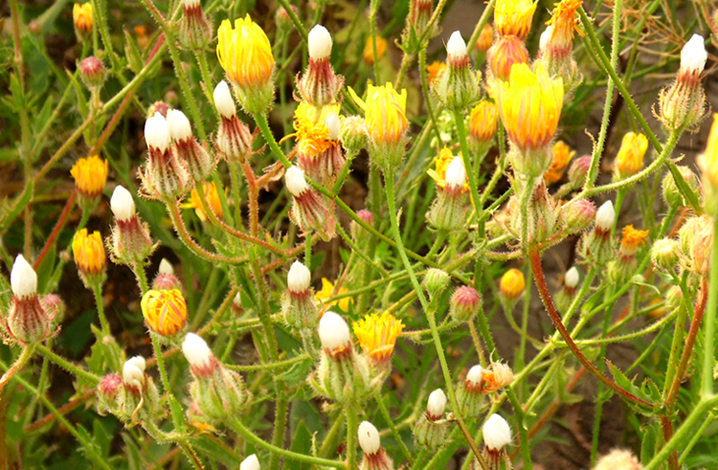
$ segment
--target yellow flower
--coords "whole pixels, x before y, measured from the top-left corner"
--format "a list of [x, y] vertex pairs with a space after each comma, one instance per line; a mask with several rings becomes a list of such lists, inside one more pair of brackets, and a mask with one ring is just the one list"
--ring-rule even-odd
[[583, 36], [583, 32], [576, 26], [576, 11], [582, 6], [582, 0], [564, 0], [556, 4], [551, 19], [545, 24], [554, 26], [550, 38], [550, 43], [555, 46], [561, 48], [570, 47], [574, 36], [574, 30]]
[[536, 9], [537, 3], [531, 0], [497, 0], [495, 4], [494, 19], [494, 26], [497, 32], [501, 36], [516, 36], [523, 40], [525, 40], [530, 30], [533, 15]]
[[617, 155], [615, 163], [617, 175], [621, 179], [631, 176], [639, 172], [643, 167], [643, 160], [648, 147], [648, 141], [646, 135], [629, 132], [623, 138], [621, 146]]
[[[365, 45], [362, 55], [363, 60], [368, 64], [373, 65], [375, 61], [373, 51], [373, 42], [371, 37], [369, 37]], [[387, 45], [387, 41], [383, 38], [377, 35], [376, 40], [376, 45], [378, 60], [380, 60], [384, 55], [386, 51]]]
[[487, 142], [492, 140], [497, 130], [497, 110], [495, 105], [487, 101], [481, 101], [471, 110], [469, 126], [469, 131], [472, 136], [481, 142]]
[[622, 255], [630, 256], [636, 253], [638, 246], [645, 243], [645, 239], [649, 233], [649, 231], [643, 231], [634, 229], [633, 225], [628, 225], [623, 228], [622, 235], [620, 251]]
[[177, 289], [169, 290], [150, 290], [146, 292], [141, 301], [141, 307], [144, 318], [147, 325], [153, 332], [162, 336], [173, 336], [185, 327], [187, 323], [187, 309], [185, 300], [181, 292]]
[[224, 20], [218, 29], [218, 37], [217, 52], [219, 61], [225, 71], [228, 78], [237, 86], [244, 89], [258, 88], [269, 83], [273, 72], [274, 60], [270, 43], [264, 31], [247, 15], [244, 19], [236, 19], [233, 30], [231, 20]]
[[572, 160], [576, 152], [570, 149], [564, 142], [559, 140], [552, 146], [552, 159], [551, 166], [544, 175], [544, 180], [547, 185], [552, 184], [560, 180], [568, 163]]
[[394, 145], [403, 144], [404, 135], [408, 127], [408, 121], [405, 114], [406, 107], [407, 93], [403, 88], [399, 94], [389, 81], [386, 85], [377, 87], [370, 84], [368, 88], [366, 101], [360, 99], [351, 87], [349, 91], [355, 101], [365, 112], [366, 126], [370, 140], [376, 145]]
[[701, 171], [703, 184], [704, 194], [703, 200], [706, 211], [712, 215], [718, 214], [718, 116], [718, 112], [714, 116], [714, 121], [711, 128], [705, 152], [697, 157], [697, 163]]
[[315, 301], [323, 303], [322, 313], [332, 307], [338, 305], [340, 309], [346, 312], [353, 301], [353, 299], [349, 297], [343, 297], [337, 301], [325, 302], [326, 299], [328, 299], [337, 294], [342, 294], [348, 292], [348, 288], [342, 287], [335, 293], [335, 285], [326, 278], [322, 278], [322, 289], [315, 294]]
[[75, 26], [80, 33], [89, 33], [93, 27], [93, 11], [92, 4], [90, 2], [83, 4], [75, 3], [73, 9], [73, 21]]
[[93, 155], [87, 158], [80, 158], [75, 164], [70, 171], [75, 181], [75, 185], [77, 189], [82, 195], [93, 198], [101, 194], [106, 182], [108, 171], [108, 161], [100, 159], [97, 155]]
[[527, 64], [519, 63], [512, 67], [508, 82], [501, 82], [496, 88], [496, 98], [499, 114], [510, 139], [523, 151], [542, 149], [550, 143], [555, 133], [562, 109], [564, 93], [562, 78], [551, 79], [541, 63], [537, 62], [533, 73]]
[[376, 362], [383, 363], [391, 358], [397, 338], [403, 330], [404, 326], [401, 320], [397, 320], [388, 310], [381, 313], [373, 313], [358, 321], [352, 324], [353, 330], [359, 341], [365, 353], [368, 353]]
[[[217, 188], [214, 182], [205, 182], [202, 185], [206, 199], [210, 207], [218, 219], [223, 219], [223, 210]], [[201, 201], [197, 188], [192, 190], [189, 200], [187, 203], [182, 204], [181, 208], [190, 209], [194, 209], [196, 214], [201, 221], [205, 222], [208, 218]]]
[[341, 104], [326, 105], [319, 108], [302, 101], [295, 110], [294, 121], [294, 128], [296, 132], [286, 137], [296, 137], [298, 144], [298, 151], [305, 154], [314, 156], [327, 150], [333, 144], [328, 139], [328, 130], [325, 124], [325, 119], [332, 114], [339, 114]]
[[517, 269], [512, 268], [503, 275], [500, 281], [500, 292], [506, 297], [510, 299], [516, 299], [523, 293], [525, 286], [525, 279], [523, 273]]
[[494, 37], [494, 30], [491, 25], [487, 23], [484, 27], [479, 37], [475, 47], [482, 52], [486, 52], [492, 46]]
[[[436, 170], [432, 169], [427, 170], [427, 174], [435, 181], [438, 187], [443, 189], [446, 185], [446, 172], [449, 166], [455, 157], [449, 148], [444, 147], [440, 152], [435, 162]], [[462, 192], [466, 194], [470, 189], [469, 185], [465, 182]]]
[[427, 67], [427, 81], [430, 86], [441, 74], [445, 70], [447, 66], [444, 62], [435, 61]]
[[96, 231], [89, 235], [87, 229], [83, 229], [75, 234], [72, 244], [72, 248], [75, 262], [80, 272], [85, 275], [96, 275], [102, 273], [106, 266], [106, 256], [103, 241], [99, 232]]

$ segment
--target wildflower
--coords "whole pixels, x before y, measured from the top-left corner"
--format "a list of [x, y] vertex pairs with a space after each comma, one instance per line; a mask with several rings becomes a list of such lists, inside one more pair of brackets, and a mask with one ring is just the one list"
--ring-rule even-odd
[[353, 330], [361, 345], [363, 350], [378, 364], [386, 364], [391, 358], [395, 344], [397, 339], [404, 327], [403, 323], [395, 318], [388, 310], [381, 313], [373, 313], [352, 324]]
[[467, 373], [465, 381], [457, 386], [457, 400], [463, 415], [471, 419], [476, 419], [480, 414], [483, 403], [483, 398], [484, 394], [482, 390], [482, 382], [484, 370], [481, 365], [474, 365]]
[[240, 465], [240, 470], [260, 470], [261, 468], [259, 461], [256, 455], [257, 454], [253, 454], [243, 460]]
[[536, 8], [537, 3], [532, 0], [497, 0], [494, 9], [494, 26], [499, 36], [515, 36], [523, 41], [527, 37], [531, 27], [532, 18]]
[[414, 435], [417, 441], [421, 445], [434, 449], [445, 442], [448, 432], [449, 421], [443, 417], [447, 400], [446, 396], [441, 389], [435, 389], [428, 397], [426, 412], [421, 415], [414, 426]]
[[[426, 31], [433, 12], [433, 0], [410, 0], [409, 5], [409, 15], [407, 18], [407, 28], [404, 32], [404, 38], [403, 42], [405, 46], [411, 44], [418, 46], [417, 41]], [[432, 33], [436, 31], [436, 26], [434, 25]]]
[[429, 174], [433, 177], [438, 176], [437, 185], [440, 189], [435, 200], [427, 214], [427, 218], [432, 226], [438, 230], [452, 231], [461, 228], [465, 221], [465, 194], [470, 190], [467, 181], [467, 177], [462, 158], [458, 156], [453, 158], [445, 170], [439, 167], [442, 158], [441, 154], [437, 163], [437, 168], [444, 175]]
[[89, 235], [87, 229], [85, 228], [76, 233], [73, 239], [72, 247], [74, 258], [82, 279], [86, 286], [90, 288], [97, 282], [102, 282], [105, 276], [106, 258], [103, 241], [99, 232], [96, 231]]
[[500, 281], [500, 291], [503, 296], [509, 299], [517, 299], [523, 293], [526, 284], [523, 273], [517, 269], [512, 268], [503, 275]]
[[483, 425], [484, 449], [482, 455], [489, 469], [493, 470], [497, 470], [511, 465], [509, 457], [506, 451], [506, 447], [512, 443], [512, 433], [508, 422], [498, 414], [492, 414]]
[[615, 177], [619, 180], [629, 177], [639, 172], [643, 167], [643, 159], [648, 147], [648, 140], [645, 135], [629, 132], [624, 135], [620, 149], [616, 157], [615, 166]]
[[93, 10], [91, 2], [88, 2], [83, 4], [75, 3], [73, 7], [73, 21], [77, 35], [82, 40], [88, 39], [93, 27]]
[[493, 103], [484, 100], [480, 102], [472, 108], [470, 115], [469, 128], [470, 137], [482, 143], [486, 143], [492, 141], [497, 131], [497, 111], [496, 107]]
[[550, 42], [557, 48], [571, 48], [571, 44], [574, 37], [574, 30], [583, 36], [582, 32], [576, 25], [576, 13], [582, 4], [582, 0], [563, 0], [556, 4], [551, 19], [546, 23], [553, 26]]
[[174, 149], [170, 148], [171, 139], [170, 128], [166, 119], [157, 111], [152, 118], [147, 119], [145, 126], [145, 138], [148, 148], [148, 157], [144, 169], [139, 172], [143, 191], [147, 197], [171, 201], [184, 194], [190, 188], [192, 183], [190, 175], [185, 166], [178, 158]]
[[120, 419], [125, 422], [129, 421], [136, 423], [136, 416], [140, 415], [140, 421], [154, 418], [156, 414], [163, 412], [158, 408], [159, 400], [159, 393], [151, 377], [145, 374], [146, 362], [142, 356], [134, 356], [126, 361], [123, 366], [122, 375], [122, 379], [124, 387], [124, 400], [119, 409], [111, 410]]
[[551, 79], [540, 62], [535, 64], [533, 73], [527, 64], [517, 64], [512, 68], [509, 81], [501, 83], [496, 90], [497, 107], [503, 124], [512, 143], [516, 148], [511, 154], [512, 164], [516, 171], [523, 174], [537, 176], [547, 170], [551, 162], [551, 155], [547, 148], [555, 133], [560, 116], [563, 103], [563, 83], [561, 78]]
[[302, 102], [295, 111], [294, 120], [294, 128], [296, 132], [290, 135], [296, 138], [298, 152], [309, 157], [314, 157], [321, 153], [326, 151], [331, 147], [332, 143], [329, 138], [329, 130], [326, 124], [326, 119], [331, 115], [337, 115], [341, 106], [337, 104], [318, 107]]
[[224, 20], [218, 29], [218, 37], [217, 52], [219, 61], [225, 71], [228, 79], [237, 87], [238, 97], [245, 110], [250, 114], [265, 113], [271, 104], [273, 92], [272, 76], [274, 65], [274, 60], [270, 43], [264, 31], [247, 15], [244, 19], [235, 19], [234, 28], [229, 20]]
[[23, 345], [42, 342], [52, 335], [51, 328], [57, 309], [46, 310], [38, 296], [37, 289], [38, 280], [35, 270], [22, 255], [18, 255], [13, 264], [10, 276], [11, 289], [13, 293], [7, 318], [1, 318], [2, 325], [11, 339]]
[[172, 109], [167, 114], [167, 123], [170, 135], [173, 141], [179, 161], [185, 165], [190, 175], [194, 180], [201, 181], [207, 179], [211, 174], [214, 168], [214, 160], [202, 146], [201, 147], [192, 134], [191, 125], [185, 114], [181, 110]]
[[182, 46], [188, 49], [201, 50], [205, 48], [210, 41], [211, 33], [209, 25], [202, 9], [200, 0], [182, 0], [183, 10], [183, 14], [179, 21], [179, 32], [178, 36]]
[[614, 247], [611, 238], [611, 231], [615, 221], [616, 214], [612, 203], [609, 199], [596, 211], [595, 224], [593, 230], [585, 234], [581, 241], [580, 253], [588, 261], [598, 265], [602, 265], [614, 258]]
[[529, 57], [528, 51], [521, 39], [515, 36], [499, 36], [498, 40], [491, 46], [487, 52], [487, 60], [491, 71], [494, 77], [505, 81], [509, 79], [513, 65], [521, 63], [527, 64]]
[[679, 260], [679, 250], [680, 250], [678, 241], [670, 238], [661, 238], [663, 239], [656, 240], [651, 248], [651, 259], [654, 265], [666, 272], [672, 272], [678, 266]]
[[108, 173], [108, 162], [100, 158], [96, 155], [92, 155], [87, 158], [80, 158], [73, 166], [70, 172], [75, 181], [75, 186], [80, 196], [80, 202], [85, 210], [91, 210], [96, 204], [105, 186]]
[[368, 137], [366, 125], [366, 121], [361, 116], [350, 116], [340, 120], [340, 140], [342, 145], [349, 154], [355, 154], [365, 147], [368, 141]]
[[[435, 161], [435, 170], [431, 169], [427, 170], [427, 174], [434, 180], [439, 188], [444, 189], [447, 184], [447, 172], [453, 161], [457, 158], [461, 161], [461, 157], [455, 157], [449, 148], [443, 147]], [[457, 185], [462, 188], [462, 192], [465, 193], [469, 191], [469, 187], [467, 181], [468, 179], [464, 173], [465, 178], [464, 183]], [[463, 167], [463, 161], [462, 163], [462, 169]]]
[[319, 107], [336, 102], [344, 82], [344, 78], [335, 74], [330, 62], [332, 39], [328, 30], [320, 25], [316, 25], [308, 34], [309, 63], [305, 72], [302, 76], [297, 78], [297, 87], [299, 95], [305, 103]]
[[148, 28], [144, 25], [143, 25], [133, 27], [137, 37], [137, 42], [140, 49], [143, 50], [149, 45], [150, 36], [149, 35]]
[[101, 60], [93, 56], [89, 56], [81, 61], [78, 69], [79, 71], [80, 77], [87, 87], [92, 91], [97, 91], [104, 83], [107, 77], [108, 72]]
[[697, 158], [697, 162], [701, 172], [704, 192], [704, 196], [703, 200], [706, 211], [714, 216], [718, 216], [718, 114], [714, 114], [714, 121], [711, 128], [705, 152]]
[[455, 291], [450, 300], [450, 314], [455, 321], [469, 321], [481, 311], [482, 301], [480, 294], [473, 287], [467, 286], [462, 286]]
[[393, 462], [386, 452], [381, 446], [379, 433], [375, 426], [367, 421], [363, 421], [358, 428], [358, 440], [363, 452], [363, 457], [360, 466], [360, 470], [394, 470]]
[[405, 114], [407, 93], [404, 88], [398, 94], [389, 81], [386, 85], [377, 87], [369, 84], [365, 100], [360, 99], [350, 87], [349, 92], [355, 101], [365, 112], [366, 127], [369, 139], [369, 148], [371, 157], [383, 168], [396, 167], [400, 162], [404, 152], [405, 134], [408, 127], [408, 121]]
[[433, 63], [427, 66], [427, 80], [430, 87], [431, 87], [442, 73], [446, 70], [447, 66], [445, 62], [434, 61]]
[[298, 144], [297, 161], [300, 168], [313, 179], [326, 187], [333, 187], [339, 175], [346, 164], [346, 158], [340, 146], [339, 139], [341, 130], [339, 116], [335, 114], [329, 114], [321, 125], [311, 127], [317, 130], [316, 134], [300, 140]]
[[494, 35], [494, 29], [488, 22], [482, 30], [476, 43], [476, 49], [484, 53], [486, 53], [491, 47], [493, 43]]
[[175, 335], [185, 327], [187, 323], [187, 308], [185, 300], [180, 290], [176, 289], [170, 290], [150, 290], [146, 292], [141, 301], [141, 309], [147, 326], [155, 333], [161, 336], [167, 337], [171, 337]]
[[552, 148], [552, 160], [551, 165], [544, 175], [544, 180], [547, 185], [553, 184], [561, 179], [566, 167], [572, 159], [576, 152], [570, 149], [563, 141], [560, 140], [555, 142]]
[[471, 68], [466, 45], [459, 31], [455, 31], [451, 36], [447, 44], [447, 68], [434, 83], [432, 90], [447, 108], [462, 111], [478, 99], [480, 91], [477, 76]]
[[110, 206], [115, 218], [116, 223], [108, 243], [112, 250], [113, 260], [116, 262], [133, 265], [141, 265], [154, 249], [146, 223], [141, 222], [135, 210], [135, 205], [131, 194], [124, 187], [117, 185], [110, 200]]
[[575, 234], [583, 231], [588, 228], [595, 218], [596, 214], [596, 209], [594, 204], [590, 201], [586, 199], [578, 199], [562, 206], [560, 212], [564, 228], [567, 234]]
[[659, 97], [660, 118], [667, 130], [672, 131], [696, 125], [703, 117], [703, 112], [705, 104], [705, 93], [701, 85], [700, 80], [708, 56], [704, 44], [704, 37], [694, 34], [681, 51], [681, 63], [676, 80], [669, 88], [661, 90]]
[[321, 195], [315, 191], [310, 189], [303, 172], [298, 166], [291, 166], [285, 173], [285, 183], [287, 188], [293, 199], [293, 203], [290, 214], [290, 219], [305, 232], [314, 231], [324, 240], [326, 241], [334, 237], [335, 233], [335, 223], [333, 209], [330, 211]]
[[315, 328], [318, 315], [317, 303], [314, 298], [314, 292], [310, 285], [311, 278], [311, 274], [308, 268], [299, 261], [295, 261], [290, 268], [287, 277], [287, 291], [282, 304], [282, 308], [287, 324], [295, 329], [308, 328]]
[[634, 229], [633, 225], [628, 225], [623, 228], [622, 234], [622, 238], [620, 247], [621, 255], [626, 256], [634, 256], [639, 245], [645, 244], [645, 239], [649, 233], [649, 231], [643, 231]]
[[336, 295], [340, 295], [348, 292], [348, 288], [341, 286], [335, 293], [335, 284], [325, 278], [322, 278], [322, 289], [315, 294], [315, 300], [322, 303], [323, 312], [332, 307], [337, 306], [342, 310], [346, 312], [349, 308], [349, 306], [353, 301], [352, 297], [344, 297], [338, 300], [330, 301], [326, 300]]
[[223, 80], [216, 85], [213, 96], [215, 105], [221, 117], [218, 131], [215, 139], [215, 143], [220, 152], [221, 156], [230, 162], [237, 162], [242, 163], [246, 162], [247, 157], [252, 154], [252, 147], [253, 137], [247, 125], [240, 120], [237, 115], [236, 105], [226, 82]]
[[[218, 219], [223, 219], [224, 217], [223, 209], [221, 203], [219, 192], [214, 182], [202, 182], [202, 189], [208, 204], [209, 208]], [[182, 208], [189, 209], [194, 209], [196, 214], [201, 221], [205, 223], [208, 219], [208, 216], [203, 205], [197, 188], [194, 188], [191, 193], [188, 202], [181, 205]]]
[[581, 74], [572, 55], [572, 43], [575, 30], [583, 35], [576, 25], [576, 10], [581, 7], [582, 0], [564, 0], [556, 4], [552, 17], [547, 23], [548, 27], [541, 36], [540, 41], [539, 58], [546, 68], [551, 76], [563, 78], [565, 89], [571, 91], [581, 80]]
[[[375, 63], [374, 48], [373, 42], [371, 37], [369, 37], [366, 42], [362, 54], [363, 59], [367, 64], [372, 65]], [[387, 40], [380, 36], [375, 36], [376, 44], [376, 60], [381, 60], [385, 53], [387, 48]]]

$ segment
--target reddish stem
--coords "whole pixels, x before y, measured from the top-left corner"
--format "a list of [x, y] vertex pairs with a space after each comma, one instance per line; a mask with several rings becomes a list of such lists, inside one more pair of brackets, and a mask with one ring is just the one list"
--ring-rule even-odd
[[[86, 392], [81, 396], [68, 402], [68, 403], [58, 409], [59, 415], [65, 415], [72, 411], [95, 395], [95, 388]], [[50, 423], [56, 418], [56, 414], [49, 414], [43, 418], [27, 426], [23, 430], [24, 433], [28, 434]]]
[[250, 165], [248, 162], [243, 162], [241, 166], [248, 184], [249, 195], [250, 229], [250, 234], [254, 237], [256, 237], [258, 233], [258, 197], [259, 189], [256, 183], [256, 178]]
[[66, 222], [77, 196], [77, 189], [75, 188], [71, 194], [51, 233], [33, 265], [33, 269], [37, 270], [40, 265], [52, 246], [55, 244], [55, 241]]
[[[672, 422], [666, 415], [661, 417], [661, 425], [663, 430], [664, 438], [664, 442], [668, 442], [672, 439], [674, 434]], [[669, 464], [671, 470], [678, 470], [680, 469], [678, 458], [677, 451], [673, 451], [669, 458]]]
[[653, 408], [653, 404], [634, 395], [617, 384], [600, 371], [592, 362], [588, 360], [575, 343], [562, 321], [551, 298], [542, 268], [539, 250], [532, 247], [529, 251], [529, 256], [535, 282], [542, 300], [556, 328], [559, 332], [570, 349], [582, 365], [598, 379], [621, 396], [628, 400], [648, 407]]

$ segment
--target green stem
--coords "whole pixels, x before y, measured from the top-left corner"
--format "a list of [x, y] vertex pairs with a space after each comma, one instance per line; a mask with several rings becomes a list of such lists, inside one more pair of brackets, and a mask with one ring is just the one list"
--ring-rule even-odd
[[141, 293], [142, 297], [149, 290], [149, 286], [144, 266], [140, 264], [136, 264], [131, 267], [136, 276]]
[[370, 39], [372, 43], [373, 65], [376, 84], [381, 84], [379, 65], [378, 64], [379, 60], [377, 46], [377, 38], [376, 23], [377, 15], [380, 3], [380, 0], [370, 0], [370, 13], [369, 18], [370, 26]]
[[353, 403], [348, 403], [345, 409], [347, 428], [347, 470], [355, 470], [356, 466], [357, 450], [358, 426], [358, 420], [357, 411]]
[[713, 382], [713, 373], [715, 357], [714, 354], [714, 344], [716, 317], [716, 313], [718, 310], [718, 218], [714, 214], [713, 222], [712, 251], [710, 269], [710, 283], [708, 291], [707, 314], [704, 319], [705, 323], [702, 368], [701, 383], [702, 398], [707, 399], [714, 397]]
[[279, 146], [269, 127], [266, 115], [262, 114], [255, 114], [253, 116], [266, 142], [272, 151], [282, 164], [287, 168], [293, 166]]
[[427, 78], [426, 51], [425, 47], [419, 51], [419, 68], [422, 90], [425, 97], [425, 104], [430, 121], [431, 126], [435, 131], [437, 142], [441, 142], [441, 134], [436, 122], [434, 107], [431, 101], [431, 97]]
[[458, 110], [453, 110], [454, 119], [460, 143], [463, 163], [468, 176], [471, 195], [474, 208], [475, 214], [477, 220], [481, 219], [482, 212], [481, 201], [478, 192], [477, 172], [475, 170], [473, 163], [470, 158], [470, 154], [468, 144], [468, 136], [466, 130], [463, 114]]
[[102, 294], [102, 282], [94, 282], [93, 291], [97, 307], [98, 315], [103, 335], [104, 336], [111, 336], [111, 331], [108, 323], [106, 317], [104, 309]]
[[150, 335], [157, 364], [160, 375], [161, 380], [165, 393], [171, 394], [170, 384], [164, 362], [164, 359], [158, 337], [154, 332], [150, 331]]
[[533, 469], [530, 445], [530, 438], [525, 423], [525, 414], [520, 402], [513, 389], [510, 387], [506, 389], [506, 393], [513, 408], [515, 417], [517, 422], [517, 426], [519, 430], [520, 444], [523, 462], [523, 468], [527, 470], [531, 470]]
[[383, 398], [380, 393], [376, 395], [376, 401], [379, 407], [381, 413], [388, 425], [391, 431], [394, 438], [399, 445], [400, 449], [406, 460], [408, 465], [410, 465], [414, 462], [407, 447], [397, 429], [390, 415]]
[[26, 346], [22, 349], [21, 353], [13, 364], [0, 378], [0, 403], [2, 400], [2, 396], [4, 388], [9, 382], [15, 374], [22, 370], [32, 357], [35, 349], [34, 345], [31, 344]]
[[83, 378], [94, 384], [98, 384], [100, 382], [101, 378], [88, 371], [85, 370], [71, 363], [55, 353], [44, 345], [40, 344], [37, 347], [37, 351], [48, 359], [72, 374]]

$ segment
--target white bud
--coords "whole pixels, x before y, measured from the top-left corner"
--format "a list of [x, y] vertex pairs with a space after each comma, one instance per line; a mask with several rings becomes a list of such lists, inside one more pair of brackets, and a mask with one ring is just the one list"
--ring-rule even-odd
[[339, 315], [328, 310], [322, 317], [319, 323], [318, 332], [320, 339], [323, 348], [332, 351], [338, 348], [346, 346], [350, 343], [350, 332], [349, 327], [345, 320]]
[[539, 49], [542, 53], [545, 52], [552, 35], [554, 29], [553, 25], [549, 25], [540, 36]]
[[185, 338], [182, 344], [182, 351], [190, 365], [197, 367], [206, 367], [210, 365], [211, 358], [213, 357], [211, 350], [205, 341], [199, 336], [193, 333], [188, 333]]
[[511, 443], [512, 440], [510, 427], [507, 421], [498, 414], [492, 414], [483, 426], [483, 436], [486, 447], [491, 450], [500, 450]]
[[374, 425], [367, 421], [363, 421], [358, 428], [358, 439], [360, 446], [365, 454], [372, 455], [377, 453], [380, 447], [380, 438], [378, 430]]
[[447, 398], [445, 394], [442, 389], [435, 389], [429, 396], [427, 406], [427, 411], [430, 416], [435, 417], [440, 417], [444, 415], [445, 407], [447, 402]]
[[475, 365], [468, 372], [466, 377], [466, 381], [471, 382], [472, 385], [477, 386], [481, 384], [484, 368], [480, 365]]
[[194, 8], [200, 5], [200, 0], [182, 0], [183, 7], [189, 9]]
[[124, 383], [130, 386], [141, 389], [143, 388], [145, 381], [145, 375], [144, 373], [146, 365], [145, 359], [141, 356], [135, 356], [125, 362], [123, 368], [123, 379]]
[[116, 218], [120, 221], [126, 221], [132, 218], [135, 214], [135, 204], [130, 192], [121, 185], [116, 186], [110, 201], [111, 209]]
[[286, 170], [285, 177], [285, 183], [288, 190], [292, 195], [296, 197], [300, 196], [309, 189], [309, 187], [306, 181], [303, 170], [296, 166], [293, 166]]
[[241, 462], [240, 466], [240, 470], [260, 470], [260, 464], [256, 454], [252, 454]]
[[327, 58], [331, 55], [332, 43], [332, 39], [328, 30], [324, 27], [320, 25], [316, 25], [308, 34], [308, 49], [310, 58], [316, 61]]
[[242, 307], [240, 291], [239, 293], [238, 291], [233, 300], [233, 305], [236, 307], [240, 308]]
[[300, 293], [305, 292], [309, 287], [311, 279], [311, 274], [308, 268], [302, 263], [296, 260], [289, 269], [287, 280], [288, 288], [291, 292]]
[[615, 212], [614, 207], [612, 201], [607, 201], [597, 210], [595, 223], [598, 228], [605, 231], [610, 230], [614, 223], [615, 219]]
[[341, 128], [339, 118], [335, 112], [326, 117], [324, 124], [328, 130], [328, 140], [335, 140], [339, 139]]
[[445, 174], [445, 178], [447, 185], [459, 188], [463, 187], [466, 177], [466, 173], [463, 162], [461, 157], [454, 157], [447, 169]]
[[564, 279], [565, 286], [571, 288], [571, 289], [575, 288], [578, 284], [580, 278], [578, 269], [574, 266], [567, 271], [565, 275], [565, 281]]
[[11, 284], [12, 290], [16, 297], [23, 298], [37, 294], [37, 275], [34, 269], [27, 261], [21, 253], [16, 258], [11, 271]]
[[165, 274], [174, 275], [174, 269], [172, 265], [167, 259], [163, 258], [160, 263], [159, 268], [159, 274]]
[[166, 151], [170, 144], [170, 131], [166, 118], [156, 111], [155, 115], [146, 120], [144, 131], [145, 135], [145, 140], [148, 147], [157, 149], [162, 152]]
[[446, 47], [448, 56], [455, 59], [459, 59], [465, 57], [467, 54], [467, 48], [466, 44], [461, 35], [460, 31], [455, 31], [451, 36], [448, 42]]
[[223, 79], [217, 85], [214, 90], [213, 96], [214, 98], [215, 107], [222, 117], [229, 119], [236, 116], [236, 105], [228, 85]]
[[694, 34], [688, 42], [684, 46], [681, 53], [681, 69], [689, 73], [696, 72], [701, 73], [704, 69], [708, 56], [704, 45], [705, 41], [702, 35]]
[[191, 125], [189, 120], [183, 112], [179, 110], [173, 109], [168, 112], [167, 119], [167, 124], [168, 124], [171, 137], [176, 141], [183, 141], [191, 138], [192, 134]]

